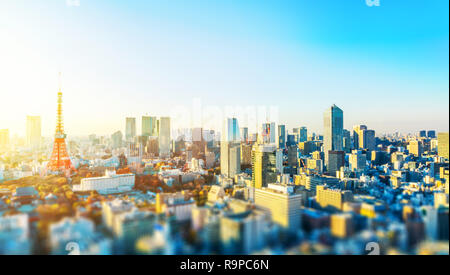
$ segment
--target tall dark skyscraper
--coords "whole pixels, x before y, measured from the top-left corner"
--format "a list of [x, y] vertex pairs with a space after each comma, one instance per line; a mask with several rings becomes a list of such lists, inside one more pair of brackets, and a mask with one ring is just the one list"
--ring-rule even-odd
[[340, 108], [335, 105], [333, 105], [325, 111], [324, 116], [324, 143], [323, 141], [325, 159], [325, 163], [328, 163], [328, 151], [343, 151], [343, 112]]
[[436, 138], [436, 131], [432, 130], [429, 130], [427, 133], [427, 137], [430, 138]]
[[279, 125], [278, 127], [277, 140], [277, 144], [279, 149], [284, 149], [286, 144], [286, 132], [285, 125]]
[[303, 142], [307, 141], [308, 136], [307, 131], [307, 127], [301, 127], [299, 130], [299, 142]]

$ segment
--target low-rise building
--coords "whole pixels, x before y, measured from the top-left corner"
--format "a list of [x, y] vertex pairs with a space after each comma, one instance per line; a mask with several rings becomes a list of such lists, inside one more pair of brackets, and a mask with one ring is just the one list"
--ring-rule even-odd
[[101, 177], [83, 178], [80, 184], [77, 185], [73, 185], [72, 190], [75, 192], [83, 192], [96, 191], [102, 194], [109, 194], [127, 192], [131, 191], [133, 189], [135, 182], [135, 175], [131, 173], [127, 174], [117, 174], [113, 171], [105, 170], [105, 176]]

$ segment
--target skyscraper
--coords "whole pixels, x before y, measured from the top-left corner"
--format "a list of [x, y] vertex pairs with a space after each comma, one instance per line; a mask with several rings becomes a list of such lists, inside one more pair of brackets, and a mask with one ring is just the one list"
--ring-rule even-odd
[[350, 131], [349, 131], [345, 129], [343, 131], [343, 150], [347, 153], [349, 153], [351, 150], [351, 140]]
[[112, 143], [112, 147], [115, 148], [120, 148], [122, 145], [122, 140], [123, 136], [121, 131], [116, 131], [115, 133], [111, 135]]
[[170, 117], [161, 117], [159, 121], [159, 155], [162, 157], [170, 157], [170, 140], [171, 138], [170, 133], [171, 135]]
[[275, 122], [271, 122], [270, 125], [270, 143], [276, 143], [276, 126]]
[[26, 142], [27, 140], [27, 146], [32, 147], [30, 148], [36, 149], [40, 147], [41, 139], [41, 120], [40, 116], [27, 116], [27, 137]]
[[270, 143], [271, 131], [270, 127], [270, 123], [263, 123], [260, 137], [259, 142], [262, 143], [266, 144]]
[[307, 141], [308, 137], [307, 132], [307, 128], [305, 127], [301, 127], [299, 130], [299, 142], [303, 142]]
[[365, 125], [355, 125], [353, 128], [353, 139], [354, 147], [352, 148], [356, 149], [363, 148], [363, 144], [360, 144], [363, 139], [363, 135], [362, 135], [364, 130], [367, 130], [367, 126]]
[[295, 142], [298, 143], [300, 139], [300, 128], [293, 128], [293, 134], [295, 137]]
[[142, 119], [142, 136], [156, 136], [156, 117], [148, 116], [143, 116]]
[[436, 132], [433, 130], [429, 130], [427, 133], [427, 137], [430, 138], [436, 138]]
[[340, 170], [340, 168], [344, 166], [345, 164], [345, 152], [343, 151], [329, 151], [328, 157], [327, 168], [328, 174], [334, 177], [336, 176], [336, 172]]
[[127, 117], [126, 120], [126, 129], [125, 133], [126, 141], [130, 142], [134, 140], [134, 138], [136, 135], [136, 118], [132, 117]]
[[241, 150], [239, 142], [231, 141], [222, 141], [220, 147], [221, 150], [220, 157], [221, 174], [227, 177], [232, 178], [236, 175], [240, 173], [241, 169]]
[[371, 151], [376, 150], [375, 131], [373, 130], [369, 130], [366, 125], [357, 125], [353, 127], [354, 148], [355, 149], [367, 149]]
[[449, 159], [449, 133], [447, 132], [448, 133], [440, 132], [442, 133], [438, 133], [438, 155], [447, 159]]
[[285, 125], [278, 125], [277, 142], [278, 148], [280, 149], [284, 149], [286, 146], [286, 130]]
[[355, 171], [361, 171], [365, 169], [366, 165], [366, 155], [364, 154], [359, 150], [354, 150], [350, 156], [349, 157], [349, 166], [350, 170]]
[[373, 130], [364, 130], [362, 135], [363, 139], [363, 148], [372, 151], [376, 149], [375, 131]]
[[423, 151], [423, 145], [422, 141], [414, 139], [415, 140], [410, 140], [408, 146], [407, 146], [409, 153], [415, 155], [413, 156], [419, 157], [422, 155]]
[[221, 149], [220, 159], [221, 169], [221, 174], [231, 178], [240, 173], [241, 159], [241, 153], [239, 132], [239, 128], [238, 123], [236, 118], [228, 118], [225, 120], [222, 140], [220, 145]]
[[245, 143], [249, 143], [250, 139], [249, 141], [249, 136], [248, 127], [243, 127], [240, 129], [240, 133], [241, 141]]
[[[237, 119], [235, 118], [227, 118], [224, 125], [222, 140], [225, 141], [234, 141], [238, 142], [240, 138], [240, 131]], [[247, 135], [248, 133], [248, 127], [247, 129]]]
[[342, 142], [343, 144], [343, 112], [340, 108], [335, 105], [333, 105], [325, 111], [324, 116], [324, 140], [323, 144], [324, 148], [325, 161], [328, 165], [328, 155], [329, 151], [342, 151], [343, 149]]
[[276, 146], [271, 144], [272, 145], [262, 144], [254, 144], [252, 151], [252, 175], [253, 187], [258, 188], [266, 187], [270, 183], [275, 183], [277, 180], [277, 171], [276, 150]]

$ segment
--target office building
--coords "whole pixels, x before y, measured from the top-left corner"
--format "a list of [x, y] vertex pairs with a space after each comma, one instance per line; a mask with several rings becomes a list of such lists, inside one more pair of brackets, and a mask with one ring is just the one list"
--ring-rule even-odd
[[364, 170], [366, 166], [366, 155], [364, 154], [359, 150], [354, 150], [352, 154], [349, 157], [349, 166], [351, 171], [355, 172], [359, 172], [364, 171]]
[[117, 174], [113, 171], [105, 170], [105, 176], [101, 177], [97, 177], [83, 178], [79, 185], [73, 185], [72, 190], [75, 192], [85, 192], [96, 191], [102, 194], [111, 194], [127, 192], [131, 191], [133, 189], [135, 182], [135, 175], [130, 173], [131, 174]]
[[307, 127], [300, 127], [299, 132], [299, 142], [304, 142], [308, 140]]
[[277, 150], [275, 145], [259, 144], [253, 145], [252, 154], [252, 175], [253, 187], [258, 188], [266, 187], [270, 183], [275, 183], [277, 179], [277, 159], [276, 154]]
[[274, 130], [275, 129], [271, 129], [271, 123], [264, 123], [262, 124], [261, 135], [259, 135], [259, 143], [270, 144], [271, 142], [272, 130]]
[[318, 204], [323, 208], [329, 208], [335, 210], [342, 210], [344, 202], [353, 202], [353, 196], [352, 192], [348, 190], [344, 191], [337, 189], [330, 189], [323, 185], [317, 185], [316, 188], [316, 199]]
[[242, 127], [241, 129], [240, 127], [240, 132], [241, 142], [248, 144], [250, 141], [249, 133], [248, 131], [248, 127]]
[[118, 148], [122, 147], [122, 144], [123, 136], [121, 131], [116, 131], [115, 133], [111, 135], [112, 145], [113, 148]]
[[281, 149], [285, 149], [286, 145], [286, 130], [285, 125], [278, 125], [277, 142], [278, 148]]
[[251, 210], [243, 212], [228, 214], [220, 217], [220, 238], [226, 253], [240, 253], [249, 254], [255, 251], [257, 251], [263, 248], [265, 244], [265, 229], [267, 225], [267, 215], [265, 212], [257, 210]]
[[336, 172], [339, 171], [341, 167], [345, 166], [345, 152], [343, 151], [329, 151], [328, 157], [327, 170], [328, 174], [334, 177], [336, 176]]
[[155, 205], [157, 214], [165, 213], [166, 215], [170, 215], [175, 216], [176, 221], [186, 221], [191, 219], [192, 208], [195, 206], [195, 200], [192, 198], [186, 198], [185, 194], [181, 192], [175, 193], [158, 193], [156, 197], [156, 201]]
[[423, 145], [422, 141], [421, 141], [414, 139], [415, 140], [410, 140], [407, 148], [408, 148], [409, 153], [415, 155], [413, 156], [419, 157], [422, 155], [423, 151]]
[[[225, 120], [222, 137], [222, 141], [233, 142], [239, 142], [240, 140], [240, 131], [237, 119], [235, 118], [228, 118]], [[247, 130], [247, 136], [248, 134], [248, 128]]]
[[323, 173], [323, 161], [320, 159], [307, 159], [306, 164], [307, 169], [311, 170], [316, 173], [321, 174]]
[[298, 143], [298, 147], [300, 154], [306, 156], [312, 153], [318, 149], [315, 142], [311, 141], [304, 141], [306, 142], [302, 142]]
[[225, 120], [224, 127], [222, 135], [222, 140], [220, 145], [221, 151], [220, 155], [221, 173], [224, 177], [234, 178], [234, 176], [240, 173], [241, 159], [240, 133], [238, 123], [236, 118], [229, 118]]
[[436, 138], [436, 131], [432, 130], [429, 130], [427, 133], [427, 137], [431, 139], [434, 138]]
[[243, 143], [242, 145], [241, 143], [241, 150], [240, 148], [241, 154], [241, 165], [247, 165], [247, 166], [252, 164], [252, 145]]
[[157, 136], [157, 129], [156, 131], [157, 122], [156, 124], [157, 120], [156, 117], [148, 116], [143, 116], [142, 119], [142, 136]]
[[27, 137], [26, 142], [29, 147], [34, 149], [38, 149], [40, 147], [41, 141], [41, 117], [39, 116], [27, 116], [27, 129], [26, 127]]
[[222, 141], [220, 146], [221, 150], [220, 157], [221, 170], [221, 174], [227, 177], [232, 178], [236, 175], [240, 173], [241, 169], [241, 146], [239, 142], [233, 141], [230, 142], [226, 141]]
[[267, 188], [255, 189], [255, 205], [269, 211], [274, 222], [285, 228], [292, 230], [297, 230], [300, 228], [301, 220], [301, 215], [300, 211], [302, 203], [302, 195], [293, 193], [292, 187], [282, 185], [268, 184]]
[[330, 151], [343, 151], [342, 141], [343, 143], [343, 112], [340, 108], [335, 105], [333, 105], [325, 111], [324, 116], [324, 141], [323, 143], [325, 159], [325, 162], [328, 166], [328, 155]]
[[171, 137], [171, 130], [170, 117], [161, 117], [159, 121], [159, 132], [158, 130], [159, 136], [159, 156], [162, 157], [170, 157]]
[[375, 132], [374, 130], [364, 130], [362, 135], [363, 139], [362, 142], [364, 150], [365, 149], [372, 151], [376, 149], [376, 145]]
[[367, 149], [371, 151], [375, 150], [376, 148], [375, 131], [373, 130], [369, 130], [366, 125], [357, 125], [353, 127], [353, 132], [354, 148], [357, 149]]
[[343, 131], [343, 151], [346, 153], [350, 153], [351, 151], [352, 146], [351, 139], [350, 131], [349, 131], [345, 129]]
[[363, 139], [363, 138], [362, 134], [364, 130], [367, 130], [367, 126], [363, 125], [357, 125], [353, 127], [353, 148], [356, 149], [363, 148], [363, 146], [361, 142], [359, 141]]
[[276, 130], [276, 126], [275, 122], [271, 122], [270, 125], [270, 138], [269, 142], [272, 143], [276, 143], [276, 134], [277, 136]]
[[446, 159], [449, 159], [449, 135], [448, 131], [447, 133], [440, 132], [442, 133], [438, 133], [438, 155]]
[[293, 128], [293, 131], [292, 132], [294, 137], [293, 141], [296, 143], [298, 143], [300, 139], [300, 128]]
[[350, 236], [353, 234], [354, 230], [353, 220], [351, 214], [347, 213], [342, 213], [338, 214], [335, 214], [331, 215], [330, 222], [331, 232], [333, 236], [340, 238], [345, 238]]
[[294, 135], [289, 135], [288, 133], [287, 137], [286, 144], [287, 147], [297, 145], [296, 136]]
[[126, 120], [126, 124], [125, 137], [128, 142], [134, 141], [134, 139], [136, 135], [136, 118], [131, 117], [127, 117]]

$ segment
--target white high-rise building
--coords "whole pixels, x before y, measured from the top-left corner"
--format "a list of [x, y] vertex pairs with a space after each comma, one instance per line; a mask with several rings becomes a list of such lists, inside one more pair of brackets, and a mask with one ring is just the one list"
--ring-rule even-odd
[[32, 147], [30, 148], [36, 149], [40, 147], [41, 139], [41, 117], [39, 116], [27, 116], [27, 146]]
[[160, 118], [159, 127], [159, 155], [162, 157], [170, 157], [170, 146], [171, 134], [170, 117], [162, 117]]

